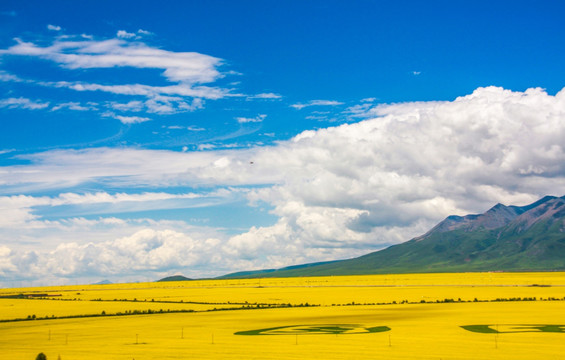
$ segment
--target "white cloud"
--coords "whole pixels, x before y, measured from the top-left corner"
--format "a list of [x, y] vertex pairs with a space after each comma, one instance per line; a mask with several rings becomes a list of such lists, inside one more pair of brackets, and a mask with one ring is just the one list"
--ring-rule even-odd
[[26, 81], [15, 75], [2, 70], [0, 70], [0, 81], [9, 82], [26, 82]]
[[42, 211], [49, 213], [49, 209], [64, 206], [74, 206], [68, 215], [75, 215], [79, 213], [83, 215], [90, 214], [96, 214], [104, 211], [117, 213], [122, 212], [130, 212], [160, 209], [183, 208], [199, 207], [209, 204], [218, 204], [236, 195], [239, 191], [219, 190], [211, 192], [198, 194], [194, 193], [173, 194], [162, 192], [147, 192], [136, 194], [121, 193], [111, 194], [106, 192], [86, 193], [62, 193], [55, 197], [37, 197], [21, 195], [13, 196], [0, 196], [0, 228], [18, 228], [22, 226], [29, 226], [31, 221], [35, 221], [34, 226], [44, 227], [46, 223], [40, 224]]
[[18, 98], [9, 98], [0, 100], [0, 108], [5, 108], [14, 109], [21, 108], [19, 109], [37, 110], [46, 108], [49, 106], [49, 102], [42, 102], [31, 100], [27, 98], [20, 97]]
[[[46, 81], [26, 80], [0, 70], [0, 81], [11, 82], [24, 82], [44, 87], [68, 89], [82, 92], [89, 91], [128, 96], [141, 96], [146, 98], [143, 102], [143, 110], [150, 113], [163, 114], [172, 114], [200, 109], [205, 105], [203, 99], [217, 100], [228, 96], [232, 97], [245, 95], [231, 93], [230, 89], [205, 85], [216, 81], [226, 75], [218, 70], [223, 64], [222, 59], [195, 52], [173, 52], [150, 46], [140, 41], [140, 35], [150, 35], [150, 32], [141, 29], [136, 33], [130, 33], [123, 30], [118, 31], [116, 39], [96, 40], [90, 36], [79, 38], [75, 36], [61, 36], [47, 46], [41, 46], [35, 43], [16, 39], [17, 44], [7, 49], [0, 50], [0, 56], [26, 56], [50, 61], [67, 70], [106, 69], [125, 67], [141, 69], [153, 69], [162, 70], [162, 75], [169, 84], [159, 86], [140, 83], [128, 84], [97, 83], [78, 81]], [[124, 107], [140, 101], [134, 100], [122, 104], [120, 111], [139, 111], [136, 109], [128, 109]], [[118, 111], [120, 104], [114, 100], [109, 103]], [[272, 98], [275, 94], [261, 94]], [[29, 105], [20, 107], [30, 109], [34, 108]], [[74, 103], [70, 101], [64, 104]], [[56, 109], [66, 108], [63, 106]]]
[[[110, 254], [126, 242], [139, 251], [126, 255], [142, 264], [144, 269], [164, 269], [167, 265], [197, 267], [194, 262], [178, 262], [164, 250], [174, 248], [188, 257], [187, 249], [176, 249], [176, 238], [200, 248], [198, 257], [212, 263], [219, 257], [227, 270], [288, 265], [293, 263], [351, 257], [422, 234], [447, 215], [482, 212], [497, 202], [524, 205], [546, 194], [565, 195], [565, 89], [553, 97], [540, 89], [514, 92], [495, 87], [486, 87], [450, 102], [420, 102], [385, 105], [363, 108], [373, 118], [350, 124], [304, 132], [287, 141], [279, 142], [272, 146], [198, 152], [183, 152], [107, 148], [51, 151], [17, 157], [28, 164], [5, 166], [0, 170], [0, 184], [13, 191], [23, 188], [29, 191], [64, 189], [82, 184], [127, 188], [179, 186], [235, 187], [248, 189], [245, 193], [251, 205], [268, 204], [279, 220], [272, 226], [257, 226], [231, 237], [197, 237], [188, 229], [146, 226], [154, 232], [140, 233], [140, 228], [129, 228], [130, 232], [95, 241], [90, 248], [82, 243], [72, 249], [80, 254], [107, 247]], [[9, 204], [5, 205], [9, 223], [46, 225], [28, 206]], [[42, 254], [22, 253], [15, 246], [10, 246], [6, 268], [18, 264], [16, 255], [31, 259]], [[200, 243], [209, 238], [219, 239], [214, 252]], [[24, 204], [31, 200], [25, 197], [17, 200]], [[151, 252], [163, 247], [163, 255]], [[74, 220], [73, 230], [81, 226]], [[45, 235], [55, 239], [54, 231]]]
[[197, 147], [198, 150], [201, 151], [211, 150], [215, 148], [216, 146], [212, 144], [199, 144]]
[[54, 25], [50, 24], [48, 24], [47, 27], [48, 30], [53, 31], [60, 31], [62, 27]]
[[80, 103], [76, 102], [68, 102], [66, 103], [62, 103], [52, 107], [51, 111], [55, 111], [63, 109], [65, 109], [77, 111], [91, 111], [98, 110], [97, 104], [93, 103], [90, 103], [86, 104], [86, 106]]
[[52, 45], [44, 47], [38, 46], [32, 43], [16, 39], [18, 44], [11, 47], [6, 50], [1, 50], [0, 54], [9, 55], [31, 56], [53, 61], [63, 67], [70, 69], [83, 69], [120, 67], [151, 68], [164, 70], [163, 75], [170, 81], [191, 84], [212, 82], [223, 76], [216, 68], [221, 65], [221, 59], [194, 52], [173, 52], [151, 47], [141, 42], [130, 42], [123, 39], [67, 41], [56, 40]]
[[199, 98], [195, 98], [188, 102], [181, 97], [161, 96], [155, 96], [146, 101], [145, 105], [149, 113], [166, 114], [170, 114], [182, 112], [187, 111], [192, 111], [203, 108], [203, 100]]
[[71, 89], [77, 91], [97, 91], [106, 92], [114, 94], [134, 96], [145, 96], [151, 98], [174, 95], [199, 98], [211, 99], [216, 100], [228, 96], [227, 91], [219, 88], [203, 86], [192, 87], [184, 85], [156, 86], [137, 84], [115, 85], [105, 85], [90, 83], [72, 82], [60, 81], [58, 82], [40, 82], [39, 85], [48, 87], [65, 88]]
[[127, 111], [138, 112], [143, 110], [144, 108], [144, 103], [141, 101], [136, 101], [130, 101], [126, 103], [122, 103], [112, 102], [108, 104], [109, 107], [115, 110], [122, 111]]
[[141, 35], [146, 35], [144, 36], [153, 35], [153, 33], [149, 31], [141, 29], [138, 29], [137, 33]]
[[247, 97], [248, 100], [260, 99], [267, 100], [278, 100], [282, 98], [282, 96], [278, 94], [272, 93], [258, 93], [260, 94], [252, 95]]
[[114, 114], [110, 116], [118, 120], [124, 124], [132, 124], [146, 122], [151, 120], [150, 118], [137, 116], [128, 116], [116, 115]]
[[[162, 226], [154, 222], [153, 229], [143, 225], [136, 230], [129, 228], [132, 233], [117, 237], [111, 240], [79, 243], [71, 241], [62, 242], [52, 249], [15, 250], [7, 246], [0, 246], [0, 271], [4, 281], [11, 278], [22, 279], [41, 278], [43, 282], [54, 279], [60, 284], [67, 277], [91, 277], [102, 276], [124, 281], [124, 277], [154, 274], [151, 280], [155, 280], [160, 272], [180, 271], [190, 267], [194, 274], [203, 274], [199, 269], [210, 265], [221, 269], [225, 269], [220, 257], [214, 255], [221, 240], [191, 227], [193, 235], [191, 236], [182, 231], [170, 229], [157, 229]], [[94, 227], [100, 225], [90, 221], [83, 221], [82, 227]], [[126, 224], [115, 224], [116, 229]], [[0, 282], [6, 287], [6, 282]]]
[[326, 100], [311, 100], [310, 102], [303, 104], [304, 103], [299, 103], [291, 105], [291, 107], [296, 108], [294, 109], [300, 110], [306, 107], [315, 106], [336, 106], [341, 105], [344, 103], [338, 101]]
[[124, 30], [119, 30], [116, 35], [118, 38], [127, 39], [135, 39], [137, 40], [142, 38], [142, 36], [147, 36], [154, 35], [153, 33], [142, 29], [138, 29], [138, 31], [134, 33], [131, 33]]
[[116, 35], [119, 39], [120, 38], [128, 39], [136, 37], [136, 34], [134, 33], [128, 33], [128, 32], [123, 30], [119, 30]]
[[256, 123], [261, 122], [265, 119], [267, 115], [263, 114], [260, 114], [253, 118], [240, 117], [236, 117], [236, 119], [240, 124], [245, 123]]
[[354, 119], [362, 118], [366, 118], [374, 116], [374, 113], [371, 111], [374, 109], [374, 105], [369, 102], [363, 102], [362, 100], [362, 103], [348, 107], [343, 113], [344, 114], [349, 118]]

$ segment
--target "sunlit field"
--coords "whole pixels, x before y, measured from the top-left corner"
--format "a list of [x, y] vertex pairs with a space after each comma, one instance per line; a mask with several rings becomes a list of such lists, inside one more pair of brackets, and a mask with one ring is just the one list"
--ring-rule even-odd
[[565, 273], [467, 273], [461, 274], [386, 275], [275, 279], [220, 280], [6, 289], [0, 290], [0, 352], [5, 359], [33, 359], [42, 351], [51, 359], [382, 359], [558, 359], [565, 353]]

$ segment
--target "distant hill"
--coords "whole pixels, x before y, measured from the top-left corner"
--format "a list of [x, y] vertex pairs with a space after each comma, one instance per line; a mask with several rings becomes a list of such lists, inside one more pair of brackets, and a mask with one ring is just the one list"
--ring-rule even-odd
[[174, 276], [169, 276], [156, 281], [158, 282], [177, 281], [187, 281], [194, 280], [181, 275], [172, 275]]
[[107, 285], [112, 284], [112, 282], [108, 280], [104, 280], [91, 284], [94, 285]]
[[239, 273], [241, 277], [268, 277], [309, 276], [422, 272], [504, 271], [542, 271], [565, 270], [565, 197], [547, 196], [527, 206], [507, 206], [498, 204], [482, 214], [459, 216], [449, 216], [425, 234], [403, 243], [353, 259], [317, 264], [309, 264], [264, 272]]
[[255, 270], [238, 272], [225, 275], [219, 277], [216, 279], [235, 278], [247, 278], [270, 277], [277, 277], [281, 273], [296, 271], [303, 271], [309, 268], [316, 267], [322, 265], [331, 264], [340, 261], [338, 260], [332, 261], [321, 262], [290, 266], [278, 269], [273, 269]]

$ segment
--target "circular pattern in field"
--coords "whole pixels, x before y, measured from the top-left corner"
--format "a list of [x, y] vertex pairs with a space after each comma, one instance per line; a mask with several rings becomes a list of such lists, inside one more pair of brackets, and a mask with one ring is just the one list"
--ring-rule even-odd
[[487, 324], [485, 325], [470, 325], [460, 326], [464, 329], [472, 332], [483, 333], [495, 333], [493, 334], [502, 333], [516, 333], [533, 332], [556, 333], [565, 333], [565, 325], [543, 324]]
[[385, 326], [368, 327], [363, 325], [355, 324], [332, 324], [314, 325], [310, 324], [308, 325], [292, 325], [253, 330], [241, 331], [234, 333], [236, 335], [317, 335], [360, 334], [383, 332], [392, 330], [389, 327]]

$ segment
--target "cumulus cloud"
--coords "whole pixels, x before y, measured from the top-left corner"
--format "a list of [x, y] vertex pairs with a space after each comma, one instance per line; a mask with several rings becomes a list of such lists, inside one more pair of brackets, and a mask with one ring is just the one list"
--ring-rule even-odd
[[[134, 194], [124, 193], [64, 193], [54, 197], [43, 196], [39, 197], [21, 195], [0, 197], [0, 238], [2, 242], [0, 249], [0, 273], [6, 279], [33, 279], [48, 274], [61, 282], [63, 277], [92, 276], [115, 276], [120, 280], [126, 274], [153, 273], [156, 279], [160, 271], [179, 271], [188, 267], [194, 268], [195, 274], [205, 275], [202, 269], [197, 271], [198, 266], [220, 260], [217, 250], [221, 241], [225, 242], [226, 236], [211, 229], [191, 226], [182, 221], [151, 220], [142, 218], [132, 219], [119, 219], [114, 217], [86, 218], [76, 216], [81, 213], [98, 212], [139, 211], [207, 206], [212, 203], [216, 204], [242, 191], [222, 189], [207, 193], [192, 193], [176, 194], [159, 192]], [[46, 214], [60, 207], [73, 216], [47, 220], [41, 215]], [[218, 271], [226, 268], [219, 264]]]
[[98, 277], [122, 279], [127, 276], [139, 276], [140, 273], [153, 274], [153, 280], [161, 273], [177, 272], [187, 268], [195, 269], [193, 274], [199, 274], [198, 269], [212, 265], [222, 269], [221, 258], [213, 255], [215, 248], [221, 243], [219, 239], [196, 233], [197, 238], [175, 230], [168, 229], [160, 230], [144, 227], [131, 234], [105, 241], [84, 243], [70, 242], [61, 243], [51, 250], [14, 250], [6, 246], [0, 246], [0, 273], [3, 277], [21, 280], [31, 280], [39, 277], [55, 279], [60, 282], [65, 278], [88, 277]]
[[163, 230], [143, 229], [129, 236], [123, 237], [97, 244], [91, 243], [80, 245], [76, 243], [65, 243], [60, 245], [49, 254], [49, 260], [45, 266], [51, 274], [63, 276], [70, 275], [100, 274], [98, 275], [134, 274], [138, 271], [159, 271], [199, 266], [204, 259], [209, 260], [207, 256], [199, 256], [206, 252], [210, 252], [211, 248], [218, 243], [216, 239], [205, 239], [201, 241], [196, 241], [185, 234], [171, 230]]
[[[100, 183], [113, 187], [208, 186], [246, 188], [245, 195], [251, 207], [266, 203], [278, 220], [272, 226], [258, 226], [230, 237], [218, 237], [217, 250], [197, 252], [201, 259], [221, 258], [226, 268], [237, 270], [248, 268], [283, 266], [294, 263], [350, 257], [407, 240], [423, 233], [447, 215], [483, 212], [497, 202], [524, 205], [546, 194], [565, 195], [565, 90], [553, 96], [538, 88], [515, 92], [496, 87], [485, 87], [451, 101], [404, 103], [363, 107], [363, 112], [372, 117], [355, 123], [304, 132], [287, 141], [264, 147], [200, 152], [179, 152], [132, 149], [96, 149], [51, 151], [18, 157], [29, 164], [5, 166], [0, 174], [0, 183], [11, 189], [49, 189]], [[135, 242], [143, 238], [142, 244], [153, 241], [161, 248], [160, 234], [131, 236], [139, 230], [114, 238]], [[139, 245], [141, 258], [131, 256], [148, 268], [155, 269], [150, 245]], [[24, 223], [37, 221], [35, 212], [12, 213]], [[161, 254], [164, 263], [192, 266]], [[121, 242], [114, 240], [106, 245], [111, 253]], [[190, 231], [173, 230], [191, 239], [196, 239]], [[2, 264], [17, 264], [12, 255]], [[10, 248], [13, 255], [18, 249]]]
[[61, 29], [61, 27], [56, 25], [48, 24], [47, 27], [48, 30], [53, 31], [60, 31]]

